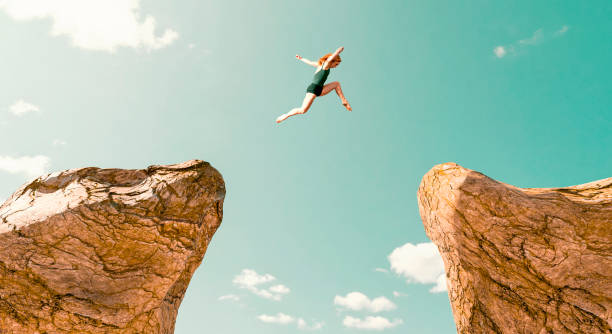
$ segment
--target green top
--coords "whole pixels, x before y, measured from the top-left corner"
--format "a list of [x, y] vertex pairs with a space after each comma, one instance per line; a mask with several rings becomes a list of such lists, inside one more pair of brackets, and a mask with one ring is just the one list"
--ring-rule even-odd
[[325, 70], [321, 69], [321, 70], [315, 73], [313, 79], [313, 84], [320, 86], [323, 86], [329, 74], [330, 70], [330, 69]]

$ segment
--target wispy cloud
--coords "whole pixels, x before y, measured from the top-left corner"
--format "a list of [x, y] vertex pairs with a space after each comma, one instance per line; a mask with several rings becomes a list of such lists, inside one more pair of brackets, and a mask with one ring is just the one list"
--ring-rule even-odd
[[288, 294], [291, 290], [289, 288], [283, 285], [276, 285], [269, 288], [260, 288], [257, 286], [275, 281], [275, 277], [269, 274], [260, 275], [255, 271], [251, 269], [243, 269], [241, 273], [234, 278], [233, 283], [240, 288], [246, 289], [256, 295], [271, 300], [280, 301], [283, 295]]
[[379, 331], [395, 327], [403, 323], [402, 319], [396, 319], [392, 321], [386, 318], [378, 316], [367, 316], [366, 318], [362, 319], [349, 316], [346, 316], [343, 321], [343, 325], [348, 328], [352, 328], [364, 330], [377, 330]]
[[287, 287], [283, 285], [276, 285], [271, 287], [268, 289], [272, 292], [280, 294], [288, 294], [290, 291], [291, 290]]
[[334, 299], [334, 304], [355, 311], [369, 311], [375, 313], [393, 310], [397, 308], [395, 304], [385, 297], [383, 296], [371, 300], [364, 294], [360, 292], [351, 292], [344, 297], [336, 295]]
[[559, 36], [563, 35], [569, 30], [569, 26], [565, 25], [563, 26], [562, 26], [559, 30], [555, 32], [555, 35]]
[[408, 243], [395, 249], [388, 257], [391, 266], [391, 270], [400, 275], [402, 275], [406, 278], [408, 283], [437, 284], [429, 291], [434, 293], [447, 291], [446, 286], [446, 279], [443, 262], [436, 245], [432, 243], [425, 243], [415, 244]]
[[324, 322], [313, 321], [312, 324], [309, 325], [304, 319], [300, 318], [297, 321], [297, 325], [298, 329], [303, 330], [309, 330], [313, 331], [322, 329], [324, 325]]
[[377, 272], [388, 273], [388, 270], [383, 268], [376, 268], [373, 270]]
[[297, 328], [300, 330], [308, 330], [312, 331], [321, 329], [325, 324], [322, 322], [313, 321], [312, 324], [308, 324], [303, 318], [296, 318], [290, 315], [280, 312], [275, 315], [269, 315], [263, 314], [256, 317], [262, 322], [271, 324], [286, 325], [296, 323]]
[[34, 178], [46, 173], [50, 163], [50, 158], [43, 155], [38, 155], [36, 156], [24, 156], [18, 157], [4, 156], [0, 156], [0, 170], [10, 173], [17, 174], [23, 174], [29, 178]]
[[498, 58], [503, 58], [509, 55], [513, 55], [518, 53], [528, 48], [542, 43], [551, 38], [551, 35], [557, 37], [563, 36], [569, 29], [569, 26], [563, 25], [560, 29], [551, 34], [551, 33], [546, 34], [542, 28], [536, 30], [531, 36], [506, 45], [499, 45], [494, 47], [493, 50], [494, 55]]
[[140, 0], [94, 0], [90, 1], [74, 0], [53, 1], [49, 0], [0, 0], [0, 10], [4, 10], [12, 18], [19, 21], [25, 21], [37, 19], [50, 19], [52, 23], [51, 36], [67, 36], [71, 39], [74, 46], [86, 49], [113, 52], [119, 47], [142, 48], [150, 51], [166, 47], [178, 38], [178, 32], [167, 28], [161, 35], [156, 34], [156, 19], [149, 15], [142, 18], [140, 11]]
[[224, 301], [226, 300], [236, 302], [240, 301], [240, 297], [236, 295], [232, 294], [227, 294], [229, 295], [224, 295], [219, 297], [218, 300], [220, 301]]
[[519, 40], [518, 43], [522, 45], [534, 45], [540, 42], [543, 36], [542, 29], [537, 29], [532, 36], [528, 38]]
[[259, 316], [258, 317], [259, 320], [266, 323], [283, 324], [289, 324], [295, 321], [295, 318], [291, 316], [287, 315], [283, 313], [279, 313], [276, 315], [267, 315], [263, 314]]
[[55, 139], [52, 141], [52, 145], [55, 147], [58, 147], [67, 145], [67, 142], [63, 140], [59, 139]]
[[395, 296], [396, 298], [408, 296], [406, 293], [399, 292], [397, 291], [393, 291], [394, 298]]
[[14, 103], [9, 107], [9, 112], [17, 116], [22, 116], [28, 113], [40, 111], [39, 107], [35, 105], [25, 101], [22, 98]]

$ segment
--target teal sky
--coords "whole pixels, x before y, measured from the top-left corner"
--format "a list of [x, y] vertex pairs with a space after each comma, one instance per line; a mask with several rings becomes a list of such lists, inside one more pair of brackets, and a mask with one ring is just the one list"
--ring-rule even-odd
[[[142, 168], [154, 164], [170, 164], [196, 158], [211, 162], [225, 177], [227, 192], [222, 223], [190, 285], [178, 314], [175, 333], [297, 333], [297, 318], [303, 318], [309, 326], [322, 321], [321, 333], [360, 332], [342, 324], [348, 316], [364, 320], [369, 316], [383, 317], [396, 324], [385, 333], [453, 333], [455, 329], [447, 294], [429, 292], [435, 284], [406, 283], [409, 278], [391, 269], [388, 257], [397, 247], [428, 242], [417, 208], [416, 193], [421, 177], [436, 164], [452, 161], [506, 183], [522, 187], [552, 187], [574, 185], [612, 176], [612, 3], [608, 1], [515, 2], [398, 1], [179, 1], [140, 0], [138, 24], [148, 15], [155, 18], [157, 42], [115, 47], [114, 53], [89, 42], [90, 32], [71, 27], [56, 37], [50, 32], [59, 15], [19, 20], [10, 1], [0, 1], [0, 181], [0, 198], [5, 199], [33, 173], [23, 172], [23, 157], [33, 157], [47, 172], [89, 166], [109, 168]], [[315, 69], [294, 59], [296, 53], [313, 60], [344, 45], [341, 66], [332, 70], [328, 82], [339, 80], [354, 112], [344, 111], [335, 93], [316, 99], [309, 112], [276, 125], [275, 118], [300, 104]], [[333, 302], [336, 296], [344, 297], [358, 291], [372, 299], [383, 296], [397, 308], [381, 312], [351, 310]], [[232, 281], [246, 268], [277, 279], [246, 289]], [[291, 290], [279, 302], [255, 294], [280, 283]], [[290, 324], [265, 323], [257, 317], [281, 313], [294, 317]], [[124, 34], [114, 15], [95, 17], [114, 29], [113, 36]], [[16, 115], [14, 105], [20, 100], [40, 109]], [[218, 298], [233, 294], [239, 301]], [[10, 172], [9, 163], [21, 166]], [[410, 270], [429, 270], [415, 265]], [[81, 35], [74, 43], [71, 33]]]

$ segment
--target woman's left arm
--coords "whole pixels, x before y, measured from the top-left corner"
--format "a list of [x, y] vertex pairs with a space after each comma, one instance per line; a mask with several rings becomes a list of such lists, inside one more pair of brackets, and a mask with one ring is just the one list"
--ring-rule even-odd
[[296, 55], [296, 59], [297, 59], [309, 65], [314, 67], [318, 67], [318, 63], [313, 61], [311, 61], [298, 55]]

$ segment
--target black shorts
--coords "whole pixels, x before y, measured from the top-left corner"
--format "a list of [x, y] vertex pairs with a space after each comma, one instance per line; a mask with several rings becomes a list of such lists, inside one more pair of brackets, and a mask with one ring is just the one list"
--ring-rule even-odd
[[322, 92], [323, 86], [312, 83], [312, 84], [309, 85], [306, 91], [307, 92], [315, 94], [316, 96], [320, 96], [321, 92]]

